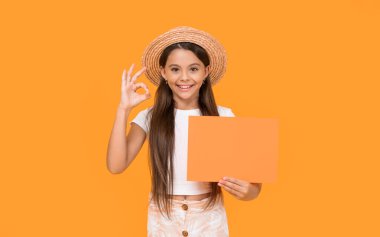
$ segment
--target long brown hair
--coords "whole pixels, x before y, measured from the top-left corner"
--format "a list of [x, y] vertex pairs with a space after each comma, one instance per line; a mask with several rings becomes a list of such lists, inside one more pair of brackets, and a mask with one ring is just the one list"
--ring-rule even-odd
[[[149, 143], [149, 165], [152, 183], [151, 191], [153, 200], [157, 205], [161, 213], [165, 212], [170, 220], [172, 203], [173, 183], [173, 160], [175, 141], [175, 116], [174, 112], [175, 104], [172, 91], [165, 81], [163, 77], [160, 77], [160, 83], [155, 94], [155, 100], [153, 108], [149, 112], [150, 120]], [[201, 115], [214, 116], [219, 116], [217, 106], [214, 97], [211, 82], [208, 75], [199, 91], [199, 100], [198, 102]], [[189, 42], [181, 42], [170, 45], [166, 48], [161, 55], [159, 61], [160, 66], [165, 67], [168, 56], [172, 50], [179, 48], [190, 50], [202, 61], [206, 68], [209, 64], [209, 58], [206, 51], [199, 45]], [[204, 209], [213, 207], [219, 198], [223, 201], [223, 195], [220, 188], [216, 182], [211, 182], [211, 196]]]

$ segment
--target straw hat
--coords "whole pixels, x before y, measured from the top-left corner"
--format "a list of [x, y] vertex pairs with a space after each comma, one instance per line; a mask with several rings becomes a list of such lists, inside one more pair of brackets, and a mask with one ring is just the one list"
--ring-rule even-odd
[[142, 57], [142, 65], [146, 67], [145, 75], [154, 85], [158, 86], [161, 75], [159, 65], [159, 59], [164, 49], [171, 44], [181, 42], [191, 42], [200, 46], [206, 50], [210, 60], [210, 70], [209, 76], [211, 81], [211, 85], [215, 85], [222, 77], [226, 70], [227, 58], [225, 49], [215, 38], [206, 32], [187, 26], [178, 26], [160, 35], [147, 46]]

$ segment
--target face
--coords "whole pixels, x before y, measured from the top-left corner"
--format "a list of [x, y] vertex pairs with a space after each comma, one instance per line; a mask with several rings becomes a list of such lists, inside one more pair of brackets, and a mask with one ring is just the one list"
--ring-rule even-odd
[[174, 49], [169, 55], [166, 64], [164, 68], [161, 67], [161, 74], [167, 82], [173, 93], [173, 98], [178, 104], [182, 104], [191, 105], [197, 106], [198, 103], [199, 91], [204, 79], [208, 76], [209, 72], [209, 66], [207, 67], [202, 63], [192, 51], [183, 49]]

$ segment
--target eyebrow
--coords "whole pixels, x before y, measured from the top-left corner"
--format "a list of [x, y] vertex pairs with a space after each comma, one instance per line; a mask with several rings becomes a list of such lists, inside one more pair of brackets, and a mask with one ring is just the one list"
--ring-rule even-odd
[[[192, 63], [194, 64], [190, 64], [189, 67], [195, 65], [201, 66], [200, 65], [199, 63]], [[179, 65], [175, 64], [170, 64], [169, 67], [176, 66], [181, 67]]]

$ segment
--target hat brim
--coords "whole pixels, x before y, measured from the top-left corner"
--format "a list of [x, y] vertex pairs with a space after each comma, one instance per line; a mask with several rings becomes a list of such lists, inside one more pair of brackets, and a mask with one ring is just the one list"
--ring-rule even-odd
[[187, 26], [181, 26], [172, 29], [160, 35], [149, 44], [144, 51], [142, 58], [142, 65], [146, 67], [145, 75], [155, 86], [159, 86], [161, 73], [160, 72], [159, 59], [164, 49], [172, 44], [180, 42], [190, 42], [198, 45], [205, 49], [209, 57], [210, 63], [209, 75], [211, 83], [211, 85], [215, 85], [223, 76], [226, 72], [227, 58], [226, 52], [223, 46], [212, 36], [206, 32]]

